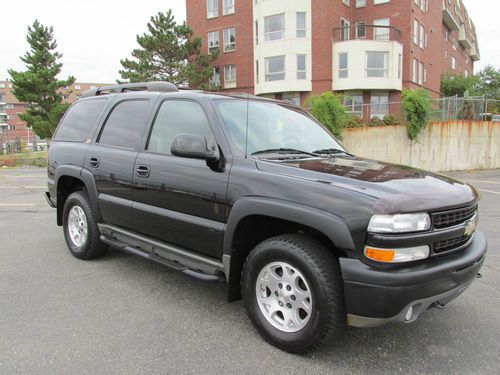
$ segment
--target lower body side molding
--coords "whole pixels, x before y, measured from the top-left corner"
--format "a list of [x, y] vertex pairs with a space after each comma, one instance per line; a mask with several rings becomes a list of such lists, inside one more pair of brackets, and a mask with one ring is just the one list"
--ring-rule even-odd
[[175, 270], [204, 281], [225, 281], [224, 270], [223, 263], [211, 258], [206, 257], [144, 236], [121, 228], [106, 224], [97, 224], [101, 233], [100, 240], [104, 243], [130, 254], [138, 256], [155, 261]]

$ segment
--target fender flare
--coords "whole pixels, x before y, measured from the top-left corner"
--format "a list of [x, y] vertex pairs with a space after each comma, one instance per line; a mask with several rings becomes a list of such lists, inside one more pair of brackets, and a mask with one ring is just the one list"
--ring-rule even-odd
[[[89, 202], [98, 222], [102, 221], [101, 218], [98, 202], [98, 196], [97, 189], [93, 175], [91, 172], [81, 167], [72, 165], [64, 165], [57, 168], [55, 176], [55, 181], [56, 193], [58, 190], [59, 179], [62, 177], [68, 176], [76, 178], [82, 181], [87, 191]], [[62, 215], [63, 205], [59, 203], [59, 197], [58, 193], [56, 198], [57, 210], [57, 221], [58, 225], [62, 225]]]
[[331, 213], [311, 207], [299, 204], [293, 202], [259, 197], [249, 197], [238, 200], [233, 206], [229, 215], [224, 235], [223, 246], [223, 255], [230, 256], [232, 252], [232, 246], [237, 227], [241, 220], [248, 216], [255, 215], [267, 216], [299, 223], [313, 228], [325, 234], [338, 249], [354, 250], [355, 246], [349, 229], [343, 219]]

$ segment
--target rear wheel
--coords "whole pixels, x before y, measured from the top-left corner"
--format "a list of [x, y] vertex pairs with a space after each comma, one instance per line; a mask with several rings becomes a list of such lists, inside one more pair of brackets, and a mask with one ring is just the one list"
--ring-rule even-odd
[[96, 220], [89, 203], [88, 197], [86, 193], [82, 191], [78, 191], [71, 194], [65, 201], [63, 213], [63, 227], [66, 243], [72, 255], [80, 259], [93, 259], [102, 255], [108, 247], [100, 241], [100, 233], [98, 229]]
[[253, 324], [262, 336], [270, 343], [286, 351], [293, 353], [302, 353], [313, 349], [326, 341], [340, 339], [346, 324], [346, 318], [338, 260], [332, 253], [316, 240], [300, 235], [283, 235], [268, 239], [257, 245], [247, 258], [243, 271], [242, 288], [248, 314]]

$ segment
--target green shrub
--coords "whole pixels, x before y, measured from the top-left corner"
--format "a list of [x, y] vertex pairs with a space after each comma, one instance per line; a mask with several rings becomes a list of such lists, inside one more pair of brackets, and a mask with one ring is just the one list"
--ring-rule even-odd
[[384, 116], [383, 121], [385, 125], [399, 125], [402, 123], [401, 119], [397, 116], [393, 114], [388, 114]]
[[343, 104], [343, 96], [335, 95], [331, 92], [322, 93], [324, 94], [312, 96], [308, 99], [307, 106], [311, 108], [310, 113], [326, 127], [337, 138], [342, 139], [341, 131], [346, 125], [348, 117]]
[[383, 120], [378, 117], [374, 116], [376, 117], [371, 118], [369, 122], [368, 121], [368, 126], [372, 127], [375, 126], [382, 126], [386, 125]]
[[427, 126], [432, 112], [432, 100], [427, 90], [423, 89], [416, 90], [403, 90], [402, 97], [402, 105], [405, 115], [406, 113], [407, 131], [408, 135], [411, 140], [416, 140], [421, 131]]
[[364, 124], [363, 119], [358, 116], [352, 115], [350, 117], [349, 115], [346, 123], [346, 127], [349, 128], [355, 128], [366, 127], [365, 122]]

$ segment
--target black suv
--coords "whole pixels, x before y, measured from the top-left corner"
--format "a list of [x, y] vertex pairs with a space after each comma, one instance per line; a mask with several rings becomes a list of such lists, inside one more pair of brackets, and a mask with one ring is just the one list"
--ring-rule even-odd
[[233, 301], [243, 297], [250, 318], [256, 328], [267, 341], [287, 351], [297, 353], [313, 349], [325, 340], [338, 339], [346, 326], [370, 327], [392, 322], [413, 322], [429, 307], [442, 307], [463, 292], [475, 278], [485, 258], [487, 243], [484, 235], [475, 229], [478, 216], [478, 194], [473, 187], [443, 176], [408, 167], [359, 158], [352, 155], [317, 121], [301, 109], [288, 103], [244, 95], [227, 95], [180, 90], [168, 83], [154, 82], [104, 87], [89, 91], [71, 107], [62, 120], [50, 145], [47, 202], [57, 209], [57, 225], [62, 225], [69, 250], [78, 259], [91, 259], [102, 255], [109, 245], [129, 253], [153, 260], [201, 280], [219, 280], [227, 282], [228, 300]]

